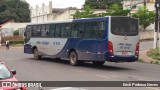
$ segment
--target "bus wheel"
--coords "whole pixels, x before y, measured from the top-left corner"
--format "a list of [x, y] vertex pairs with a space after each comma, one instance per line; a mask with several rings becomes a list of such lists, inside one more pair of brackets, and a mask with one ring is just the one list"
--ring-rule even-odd
[[75, 66], [79, 64], [78, 59], [77, 53], [74, 51], [73, 51], [69, 54], [70, 64], [73, 66]]
[[34, 49], [34, 59], [38, 60], [42, 57], [38, 54], [38, 49], [36, 49], [38, 48]]
[[93, 64], [97, 66], [101, 66], [106, 62], [104, 61], [92, 61]]

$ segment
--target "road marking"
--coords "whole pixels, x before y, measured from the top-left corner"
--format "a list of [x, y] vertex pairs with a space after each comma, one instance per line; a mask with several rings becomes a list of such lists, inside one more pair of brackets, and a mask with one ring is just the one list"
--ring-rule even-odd
[[103, 75], [97, 75], [95, 76], [106, 78], [106, 79], [110, 78], [110, 77]]
[[153, 90], [160, 90], [160, 88], [150, 87], [146, 87]]
[[65, 87], [63, 88], [51, 89], [49, 90], [88, 90], [86, 89], [80, 88], [76, 87], [78, 88], [74, 87]]
[[80, 73], [83, 73], [87, 71], [82, 70], [72, 70], [72, 71]]

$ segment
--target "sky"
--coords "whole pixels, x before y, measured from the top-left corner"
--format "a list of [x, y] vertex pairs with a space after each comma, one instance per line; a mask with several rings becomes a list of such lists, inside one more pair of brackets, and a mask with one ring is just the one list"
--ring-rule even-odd
[[86, 0], [24, 0], [29, 3], [31, 7], [32, 6], [34, 8], [35, 8], [37, 4], [40, 8], [42, 5], [42, 3], [45, 3], [46, 7], [49, 3], [49, 1], [52, 1], [53, 7], [54, 8], [60, 8], [73, 7], [81, 8], [85, 1]]

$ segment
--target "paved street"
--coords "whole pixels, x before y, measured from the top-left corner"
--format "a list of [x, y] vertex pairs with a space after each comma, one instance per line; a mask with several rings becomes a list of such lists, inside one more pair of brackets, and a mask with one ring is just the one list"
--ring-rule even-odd
[[[153, 41], [146, 41], [144, 42], [140, 42], [140, 50], [145, 50], [146, 49], [153, 48]], [[158, 43], [159, 45], [159, 40]]]
[[[12, 69], [16, 69], [17, 71], [16, 78], [21, 81], [138, 81], [142, 80], [142, 81], [146, 80], [151, 81], [159, 81], [160, 79], [160, 65], [158, 65], [143, 63], [138, 62], [132, 63], [112, 63], [106, 62], [104, 66], [100, 67], [93, 66], [91, 63], [85, 63], [84, 65], [80, 66], [71, 66], [68, 61], [52, 59], [50, 58], [44, 58], [41, 60], [35, 60], [33, 59], [33, 55], [24, 54], [22, 49], [11, 49], [7, 52], [6, 50], [1, 48], [0, 51], [0, 60], [6, 62], [7, 65]], [[83, 89], [92, 90], [120, 90], [136, 90], [134, 89], [141, 90], [160, 90], [159, 88], [146, 88], [148, 87], [140, 88], [113, 88], [104, 88], [106, 87], [96, 88], [82, 87]], [[38, 88], [33, 88], [35, 89], [34, 90], [38, 90]], [[29, 89], [29, 90], [33, 90], [33, 89]], [[47, 90], [46, 87], [45, 90]]]

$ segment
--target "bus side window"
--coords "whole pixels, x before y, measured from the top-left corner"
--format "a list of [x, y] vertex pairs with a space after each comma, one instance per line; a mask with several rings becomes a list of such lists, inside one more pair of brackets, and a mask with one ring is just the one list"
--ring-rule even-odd
[[32, 37], [36, 37], [37, 35], [37, 26], [33, 26], [32, 31]]
[[98, 24], [99, 30], [97, 30], [97, 37], [99, 38], [103, 38], [104, 33], [105, 29], [105, 22], [103, 21], [101, 21], [98, 23], [99, 25]]
[[54, 24], [50, 25], [49, 36], [51, 37], [55, 37], [55, 30], [56, 26], [57, 25]]
[[60, 28], [59, 24], [56, 24], [55, 31], [55, 37], [59, 38], [60, 36]]
[[76, 29], [78, 32], [78, 37], [79, 37], [83, 38], [84, 36], [84, 30], [83, 26], [84, 28], [83, 23], [79, 22], [81, 23], [77, 23], [76, 28]]
[[92, 23], [91, 21], [91, 27], [90, 34], [90, 38], [99, 38], [97, 36], [98, 26], [98, 22], [97, 21], [93, 21]]
[[46, 26], [44, 25], [42, 25], [41, 28], [41, 35], [42, 37], [46, 36], [46, 29], [45, 31]]
[[49, 35], [49, 33], [50, 25], [46, 25], [46, 27], [45, 34], [47, 38]]
[[61, 31], [61, 36], [62, 38], [67, 37], [66, 28], [66, 24], [62, 24], [60, 25]]
[[71, 37], [77, 37], [77, 35], [76, 24], [74, 23], [72, 24]]
[[67, 37], [70, 37], [71, 29], [71, 24], [69, 23], [67, 24], [66, 25], [65, 29], [66, 31]]
[[84, 25], [84, 31], [85, 29], [84, 33], [85, 33], [84, 37], [86, 38], [90, 38], [90, 34], [91, 26], [91, 22], [85, 22]]
[[38, 26], [37, 29], [37, 37], [40, 37], [41, 35], [41, 26]]

